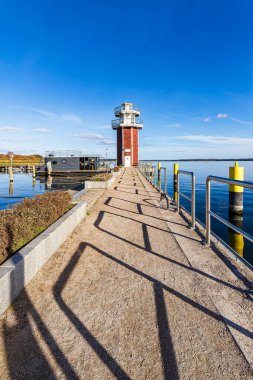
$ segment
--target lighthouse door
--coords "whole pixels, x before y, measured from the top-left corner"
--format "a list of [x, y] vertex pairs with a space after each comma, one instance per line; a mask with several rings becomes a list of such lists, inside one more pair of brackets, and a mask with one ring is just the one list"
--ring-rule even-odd
[[125, 167], [130, 167], [131, 165], [131, 156], [125, 156]]

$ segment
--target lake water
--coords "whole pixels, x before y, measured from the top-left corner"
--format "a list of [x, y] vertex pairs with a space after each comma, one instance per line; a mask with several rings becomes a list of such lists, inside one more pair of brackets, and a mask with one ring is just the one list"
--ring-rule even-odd
[[[179, 169], [194, 172], [196, 177], [196, 217], [205, 224], [205, 212], [206, 176], [212, 175], [229, 178], [229, 166], [234, 166], [234, 163], [229, 161], [215, 162], [208, 162], [202, 161], [200, 162], [179, 162]], [[225, 184], [211, 182], [211, 210], [223, 218], [229, 220], [228, 197], [229, 199], [229, 186]], [[253, 236], [253, 190], [248, 189], [244, 189], [244, 213], [243, 218], [237, 217], [237, 220], [230, 220], [230, 222], [236, 225], [248, 233]], [[238, 239], [234, 234], [228, 231], [228, 228], [212, 217], [211, 222], [212, 230], [227, 243], [233, 246]], [[241, 237], [241, 241], [237, 247], [237, 251], [248, 261], [253, 265], [253, 244]], [[167, 191], [169, 195], [173, 196], [173, 162], [162, 162], [162, 167], [167, 167]], [[191, 176], [180, 175], [180, 191], [191, 198]], [[245, 180], [253, 181], [253, 162], [249, 161], [240, 161], [239, 166], [244, 166]], [[190, 212], [190, 203], [182, 197], [180, 197], [180, 203]], [[152, 164], [157, 166], [157, 161]]]
[[[83, 186], [83, 182], [77, 179], [55, 178], [51, 182], [44, 179], [33, 181], [31, 174], [21, 173], [14, 174], [14, 179], [13, 188], [10, 188], [9, 181], [9, 177], [7, 173], [0, 173], [0, 209], [4, 209], [14, 203], [21, 201], [25, 197], [32, 197], [36, 194], [39, 194], [49, 190], [70, 189], [78, 186]], [[180, 169], [194, 172], [196, 177], [196, 217], [205, 224], [205, 183], [207, 175], [212, 175], [224, 177], [228, 177], [229, 170], [229, 166], [233, 166], [234, 162], [208, 162], [203, 161], [199, 162], [179, 162]], [[212, 182], [211, 189], [211, 210], [227, 220], [229, 219], [228, 206], [228, 185]], [[230, 221], [248, 233], [253, 235], [253, 190], [244, 189], [244, 211], [243, 220]], [[232, 244], [233, 239], [233, 235], [229, 234], [228, 228], [216, 220], [212, 218], [211, 223], [213, 231], [226, 242]], [[238, 252], [253, 265], [253, 245], [245, 239], [240, 245]], [[167, 167], [167, 192], [173, 196], [173, 162], [162, 162], [162, 166]], [[191, 191], [190, 177], [181, 175], [180, 178], [180, 187], [182, 192], [190, 197]], [[245, 180], [253, 181], [253, 162], [245, 162], [241, 161], [239, 165], [244, 167], [245, 173]], [[186, 209], [190, 211], [190, 203], [181, 196], [180, 202]]]
[[84, 187], [84, 181], [77, 178], [56, 178], [58, 177], [48, 179], [44, 178], [33, 180], [32, 175], [28, 173], [14, 173], [14, 180], [12, 185], [10, 185], [8, 173], [0, 173], [0, 210], [5, 209], [15, 203], [20, 202], [26, 197], [32, 197], [38, 194], [41, 194], [47, 191], [58, 190], [66, 190], [80, 187], [80, 189]]

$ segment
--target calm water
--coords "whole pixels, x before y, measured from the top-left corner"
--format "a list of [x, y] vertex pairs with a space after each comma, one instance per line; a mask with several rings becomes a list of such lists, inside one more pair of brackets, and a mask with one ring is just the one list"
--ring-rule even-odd
[[[179, 169], [194, 172], [196, 177], [196, 217], [204, 223], [205, 223], [205, 183], [207, 175], [212, 175], [224, 177], [229, 177], [229, 166], [233, 166], [234, 162], [206, 162], [179, 162]], [[228, 209], [229, 186], [225, 184], [211, 182], [211, 210], [227, 220], [229, 220]], [[253, 236], [253, 190], [245, 189], [244, 192], [244, 213], [243, 218], [235, 220], [231, 220], [229, 221]], [[233, 240], [234, 235], [228, 232], [228, 228], [213, 218], [211, 220], [212, 230], [225, 241], [231, 245]], [[162, 162], [162, 166], [167, 168], [167, 190], [170, 195], [173, 195], [173, 162]], [[237, 251], [253, 265], [253, 244], [244, 239], [244, 247]], [[191, 181], [189, 176], [184, 175], [180, 175], [180, 191], [189, 196], [191, 196]], [[245, 180], [253, 181], [253, 162], [247, 162], [240, 161], [239, 165], [244, 167], [245, 173]], [[181, 197], [180, 202], [186, 209], [190, 211], [190, 204], [188, 201]]]
[[26, 197], [32, 197], [37, 194], [41, 194], [47, 191], [56, 190], [63, 190], [72, 189], [78, 187], [83, 188], [84, 184], [83, 180], [63, 178], [53, 178], [50, 180], [43, 178], [41, 180], [37, 179], [33, 181], [32, 175], [27, 173], [14, 173], [14, 181], [12, 185], [10, 185], [9, 180], [9, 175], [6, 173], [0, 173], [0, 210], [8, 207], [15, 203], [20, 202]]

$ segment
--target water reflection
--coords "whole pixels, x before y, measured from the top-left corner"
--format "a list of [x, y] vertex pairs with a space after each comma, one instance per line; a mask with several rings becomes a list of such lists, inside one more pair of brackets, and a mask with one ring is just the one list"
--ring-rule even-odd
[[[229, 245], [242, 257], [243, 257], [244, 253], [244, 237], [230, 228], [228, 228]], [[243, 215], [236, 215], [235, 213], [229, 212], [229, 222], [242, 230], [243, 230]]]
[[0, 173], [0, 210], [5, 209], [18, 202], [22, 202], [23, 199], [27, 197], [29, 198], [47, 191], [64, 190], [82, 190], [84, 187], [84, 178], [52, 177], [34, 178], [28, 173], [14, 173], [14, 181], [10, 182], [8, 173]]
[[78, 190], [78, 191], [84, 188], [84, 184], [85, 182], [83, 178], [78, 179], [80, 178], [62, 177], [56, 177], [48, 176], [47, 178], [43, 178], [45, 177], [39, 179], [40, 183], [44, 184], [45, 186], [45, 191], [62, 190]]
[[9, 187], [9, 195], [12, 196], [13, 194], [13, 182], [10, 182]]
[[53, 181], [52, 176], [49, 175], [47, 178], [46, 185], [46, 189], [51, 190], [52, 186], [52, 179]]

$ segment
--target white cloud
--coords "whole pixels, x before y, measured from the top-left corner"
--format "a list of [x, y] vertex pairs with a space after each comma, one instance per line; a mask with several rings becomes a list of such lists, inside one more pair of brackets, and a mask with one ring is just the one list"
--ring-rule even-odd
[[96, 127], [98, 129], [111, 129], [112, 128], [111, 125], [107, 124], [109, 125], [104, 125]]
[[61, 117], [63, 121], [68, 121], [76, 124], [80, 124], [82, 123], [82, 119], [78, 116], [74, 114], [64, 114], [59, 116]]
[[166, 128], [180, 128], [181, 126], [181, 124], [179, 123], [173, 123], [171, 124], [165, 125]]
[[51, 132], [51, 129], [43, 128], [35, 128], [33, 129], [35, 132], [44, 133]]
[[226, 113], [220, 113], [216, 115], [216, 118], [219, 119], [228, 119], [237, 123], [245, 125], [251, 125], [253, 124], [252, 122], [248, 122], [237, 118], [235, 118], [231, 116]]
[[228, 114], [226, 113], [220, 113], [216, 115], [216, 118], [219, 119], [224, 119], [228, 118]]
[[76, 124], [80, 124], [82, 123], [82, 119], [77, 115], [72, 113], [68, 113], [60, 114], [46, 110], [32, 107], [28, 107], [19, 105], [14, 105], [16, 106], [9, 106], [10, 108], [15, 109], [22, 109], [30, 111], [41, 115], [53, 121], [59, 122], [63, 121], [64, 122], [70, 122]]
[[89, 141], [93, 141], [97, 143], [95, 144], [102, 145], [112, 145], [116, 144], [115, 141], [110, 138], [105, 137], [99, 134], [94, 134], [80, 133], [78, 134], [70, 135], [68, 136], [74, 138], [83, 139]]
[[178, 136], [173, 139], [182, 140], [192, 141], [211, 144], [223, 144], [236, 145], [245, 144], [243, 145], [253, 144], [253, 137], [251, 138], [238, 137], [228, 136], [198, 135], [188, 135], [184, 136]]
[[248, 125], [252, 125], [252, 122], [249, 122], [238, 119], [233, 117], [229, 116], [229, 119], [236, 122], [240, 124]]
[[16, 132], [21, 131], [24, 129], [8, 126], [3, 126], [5, 127], [0, 127], [0, 132]]
[[213, 119], [209, 116], [202, 116], [204, 117], [200, 117], [194, 118], [197, 120], [201, 122], [203, 122], [207, 123], [211, 121]]

